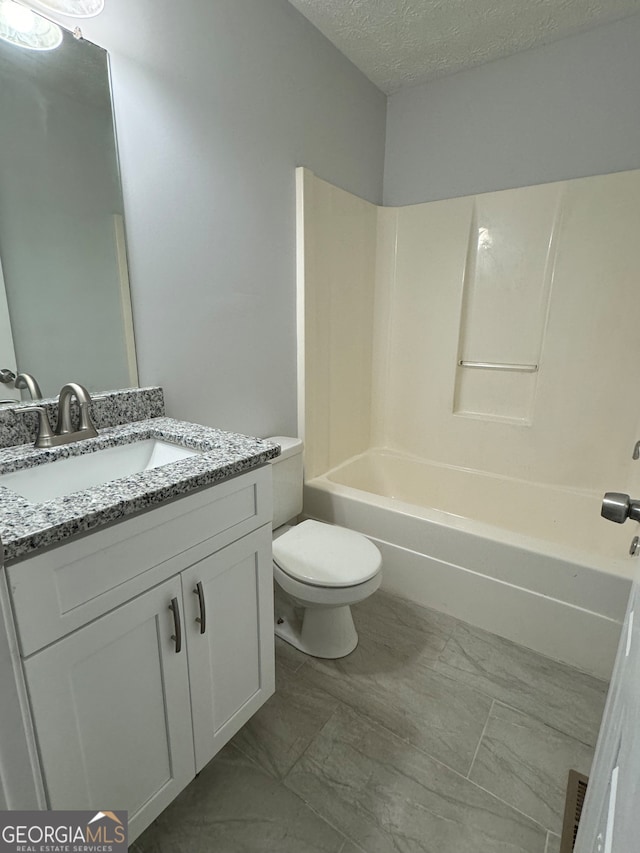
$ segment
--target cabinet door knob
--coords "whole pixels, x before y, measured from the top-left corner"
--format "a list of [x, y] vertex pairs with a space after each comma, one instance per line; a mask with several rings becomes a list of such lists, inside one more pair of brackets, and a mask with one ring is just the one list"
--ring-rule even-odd
[[204, 634], [206, 630], [206, 607], [203, 586], [202, 582], [198, 582], [195, 589], [193, 591], [198, 597], [199, 602], [200, 616], [196, 617], [195, 621], [200, 624], [200, 635]]
[[180, 653], [182, 646], [182, 634], [180, 612], [178, 599], [174, 597], [169, 607], [173, 614], [175, 634], [170, 637], [175, 643], [175, 649], [176, 653]]

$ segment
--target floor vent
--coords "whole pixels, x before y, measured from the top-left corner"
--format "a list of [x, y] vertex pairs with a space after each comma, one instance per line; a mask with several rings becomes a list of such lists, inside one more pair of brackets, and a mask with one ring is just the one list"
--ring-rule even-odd
[[563, 829], [560, 849], [560, 853], [572, 853], [574, 847], [588, 783], [588, 778], [574, 770], [570, 770], [569, 773], [565, 805]]

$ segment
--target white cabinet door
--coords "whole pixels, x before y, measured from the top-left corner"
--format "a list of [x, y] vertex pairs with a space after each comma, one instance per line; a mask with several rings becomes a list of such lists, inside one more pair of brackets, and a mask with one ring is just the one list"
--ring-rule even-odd
[[267, 525], [215, 554], [202, 560], [182, 573], [191, 690], [196, 767], [197, 773], [274, 692], [273, 575], [271, 553], [271, 525]]
[[172, 801], [194, 776], [194, 766], [188, 671], [184, 638], [180, 653], [176, 651], [174, 617], [169, 605], [177, 598], [182, 616], [181, 582], [177, 576], [27, 659], [24, 663], [50, 809], [128, 810], [131, 841]]

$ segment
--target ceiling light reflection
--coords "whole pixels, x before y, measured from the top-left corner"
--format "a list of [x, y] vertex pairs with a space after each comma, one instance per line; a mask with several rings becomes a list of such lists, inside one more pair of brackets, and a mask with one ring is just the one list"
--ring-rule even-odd
[[63, 36], [60, 27], [12, 0], [0, 0], [0, 39], [16, 46], [32, 50], [46, 51], [56, 49], [62, 42]]
[[488, 227], [480, 227], [478, 230], [478, 244], [479, 248], [486, 249], [492, 248], [493, 244], [493, 239], [491, 235], [490, 231]]
[[105, 4], [105, 0], [23, 0], [35, 9], [48, 13], [60, 14], [71, 17], [84, 18], [96, 16], [103, 10]]

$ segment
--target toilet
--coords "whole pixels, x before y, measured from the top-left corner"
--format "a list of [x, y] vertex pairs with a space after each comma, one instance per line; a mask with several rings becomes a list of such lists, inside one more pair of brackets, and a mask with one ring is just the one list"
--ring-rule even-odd
[[276, 585], [275, 634], [301, 651], [315, 657], [333, 659], [344, 657], [357, 648], [358, 638], [351, 612], [351, 605], [361, 602], [377, 590], [381, 582], [382, 557], [377, 547], [361, 534], [338, 526], [312, 520], [291, 524], [302, 511], [303, 477], [302, 440], [276, 435], [268, 440], [281, 445], [281, 455], [273, 460], [273, 566]]

